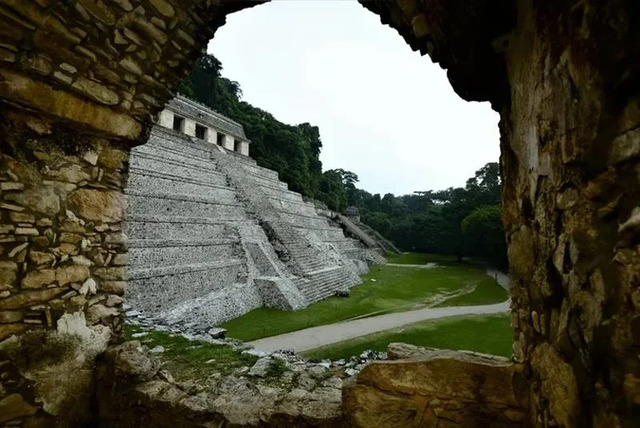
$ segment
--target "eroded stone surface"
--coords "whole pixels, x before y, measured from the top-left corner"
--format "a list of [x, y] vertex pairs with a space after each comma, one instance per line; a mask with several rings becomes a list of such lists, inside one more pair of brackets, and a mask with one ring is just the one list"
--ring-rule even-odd
[[366, 366], [355, 379], [346, 383], [343, 389], [344, 413], [351, 425], [357, 427], [385, 426], [391, 427], [452, 426], [522, 426], [527, 424], [528, 410], [527, 396], [521, 388], [523, 380], [522, 367], [503, 358], [443, 350], [431, 350], [408, 346], [401, 347], [397, 345], [390, 349], [395, 349], [395, 355], [405, 353], [412, 358], [406, 361], [373, 362]]

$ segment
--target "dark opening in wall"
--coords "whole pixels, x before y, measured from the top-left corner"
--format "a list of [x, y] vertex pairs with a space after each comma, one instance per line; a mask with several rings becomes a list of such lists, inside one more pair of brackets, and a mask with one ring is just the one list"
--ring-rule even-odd
[[185, 119], [182, 117], [175, 115], [174, 116], [173, 125], [173, 129], [177, 131], [184, 132], [184, 127]]
[[223, 146], [224, 134], [220, 133], [219, 133], [217, 135], [217, 145]]
[[242, 143], [238, 140], [234, 140], [234, 151], [239, 153], [240, 151], [240, 143]]
[[196, 138], [204, 140], [206, 139], [207, 128], [206, 127], [199, 124], [196, 124], [195, 129], [195, 134]]

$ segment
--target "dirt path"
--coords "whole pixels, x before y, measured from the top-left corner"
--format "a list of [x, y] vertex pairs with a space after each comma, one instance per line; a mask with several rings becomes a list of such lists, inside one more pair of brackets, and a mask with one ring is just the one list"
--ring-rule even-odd
[[388, 314], [350, 321], [314, 327], [284, 334], [248, 342], [258, 350], [272, 352], [281, 349], [292, 349], [298, 352], [304, 351], [370, 334], [400, 327], [421, 321], [461, 315], [495, 314], [509, 311], [509, 300], [501, 303], [489, 305], [465, 306], [433, 308], [426, 308], [412, 311]]

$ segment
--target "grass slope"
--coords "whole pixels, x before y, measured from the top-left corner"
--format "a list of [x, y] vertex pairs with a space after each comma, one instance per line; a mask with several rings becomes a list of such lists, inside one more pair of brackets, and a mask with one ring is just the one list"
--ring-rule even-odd
[[464, 305], [476, 305], [496, 303], [506, 300], [507, 294], [495, 281], [481, 271], [467, 265], [451, 262], [449, 257], [444, 261], [441, 256], [420, 255], [402, 254], [411, 263], [423, 264], [434, 261], [445, 262], [439, 267], [428, 269], [422, 269], [386, 266], [372, 268], [369, 274], [363, 276], [363, 284], [352, 288], [350, 297], [344, 298], [332, 297], [295, 312], [278, 310], [269, 308], [259, 308], [222, 325], [228, 332], [228, 336], [246, 341], [262, 338], [315, 326], [333, 323], [357, 317], [379, 315], [384, 313], [397, 312], [415, 309], [434, 304], [434, 300], [444, 293], [454, 293], [464, 287], [475, 286], [474, 292], [444, 302], [439, 306]]
[[422, 346], [458, 350], [468, 350], [501, 356], [510, 357], [512, 352], [512, 333], [510, 325], [510, 315], [481, 315], [479, 316], [453, 317], [416, 323], [401, 328], [378, 333], [327, 346], [303, 353], [304, 357], [311, 359], [329, 359], [336, 360], [361, 354], [365, 350], [386, 351], [387, 345], [393, 342], [402, 342]]

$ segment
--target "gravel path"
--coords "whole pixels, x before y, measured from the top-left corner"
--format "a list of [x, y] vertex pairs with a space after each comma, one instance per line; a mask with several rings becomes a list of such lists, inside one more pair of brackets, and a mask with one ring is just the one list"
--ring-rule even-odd
[[298, 352], [304, 351], [370, 334], [379, 332], [426, 320], [463, 315], [497, 314], [509, 311], [510, 303], [508, 300], [501, 303], [489, 305], [465, 306], [433, 308], [427, 308], [405, 312], [388, 314], [345, 322], [315, 327], [248, 342], [258, 350], [270, 352], [282, 349], [292, 349]]

